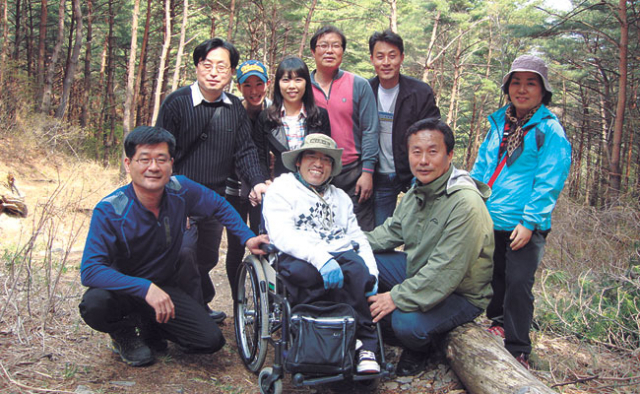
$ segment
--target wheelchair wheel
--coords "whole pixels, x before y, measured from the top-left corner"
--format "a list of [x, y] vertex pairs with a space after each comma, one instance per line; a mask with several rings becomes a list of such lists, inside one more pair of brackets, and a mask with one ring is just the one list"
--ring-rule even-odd
[[271, 367], [267, 367], [260, 372], [258, 380], [261, 394], [281, 394], [283, 389], [283, 384], [281, 379], [273, 381], [270, 385], [267, 380], [273, 374], [273, 370]]
[[[234, 299], [234, 312], [236, 340], [239, 354], [244, 364], [251, 372], [258, 373], [263, 364], [266, 357], [268, 344], [266, 339], [269, 333], [268, 297], [266, 290], [264, 272], [260, 262], [255, 256], [248, 256], [240, 267], [238, 274], [237, 293]], [[261, 282], [263, 290], [261, 290]]]

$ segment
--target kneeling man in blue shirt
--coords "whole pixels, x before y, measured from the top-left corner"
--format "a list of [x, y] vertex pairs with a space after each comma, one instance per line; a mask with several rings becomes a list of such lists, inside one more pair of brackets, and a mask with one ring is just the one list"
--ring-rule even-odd
[[125, 167], [132, 181], [101, 200], [94, 209], [81, 265], [81, 282], [88, 287], [79, 306], [82, 318], [93, 329], [110, 334], [112, 341], [112, 348], [128, 365], [137, 366], [150, 364], [154, 361], [153, 351], [165, 350], [169, 339], [188, 353], [212, 353], [223, 347], [225, 341], [221, 331], [202, 306], [176, 286], [175, 282], [179, 268], [179, 253], [188, 216], [214, 216], [253, 253], [262, 254], [259, 244], [269, 242], [266, 235], [256, 237], [222, 196], [182, 176], [171, 176], [176, 139], [167, 131], [158, 127], [141, 126], [132, 131], [125, 140]]

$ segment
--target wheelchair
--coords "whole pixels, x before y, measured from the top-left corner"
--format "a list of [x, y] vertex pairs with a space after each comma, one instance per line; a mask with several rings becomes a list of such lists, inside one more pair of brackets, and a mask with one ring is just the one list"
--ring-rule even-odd
[[[291, 312], [286, 290], [278, 274], [278, 250], [272, 244], [265, 244], [260, 248], [268, 254], [260, 256], [254, 255], [247, 256], [239, 268], [237, 278], [237, 289], [234, 298], [234, 313], [235, 333], [239, 356], [248, 370], [257, 374], [260, 393], [277, 394], [282, 393], [284, 376], [287, 372], [284, 363], [289, 344], [289, 327]], [[386, 362], [380, 327], [376, 325], [379, 350], [380, 372], [375, 374], [356, 374], [354, 365], [354, 372], [349, 375], [343, 374], [325, 376], [321, 375], [310, 376], [299, 373], [293, 374], [292, 381], [295, 386], [308, 386], [349, 380], [360, 383], [366, 388], [375, 388], [380, 380], [389, 378], [394, 370], [393, 364]], [[274, 348], [273, 366], [262, 368], [267, 356], [269, 344]], [[357, 243], [354, 248], [357, 252]]]

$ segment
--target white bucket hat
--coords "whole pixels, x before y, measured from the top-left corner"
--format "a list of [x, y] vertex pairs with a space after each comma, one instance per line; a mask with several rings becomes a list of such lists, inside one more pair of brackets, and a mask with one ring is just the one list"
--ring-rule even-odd
[[501, 90], [507, 94], [508, 92], [508, 87], [506, 85], [511, 75], [515, 72], [533, 72], [541, 76], [545, 90], [552, 94], [551, 86], [548, 81], [548, 68], [544, 61], [538, 57], [533, 55], [522, 55], [514, 60], [508, 73], [503, 77]]
[[297, 171], [296, 163], [299, 155], [304, 151], [311, 150], [323, 153], [332, 158], [333, 162], [331, 176], [333, 177], [337, 175], [341, 172], [342, 168], [341, 158], [343, 150], [342, 148], [338, 148], [334, 140], [326, 135], [318, 133], [313, 133], [306, 136], [301, 147], [300, 148], [282, 153], [282, 160], [284, 167], [294, 172]]

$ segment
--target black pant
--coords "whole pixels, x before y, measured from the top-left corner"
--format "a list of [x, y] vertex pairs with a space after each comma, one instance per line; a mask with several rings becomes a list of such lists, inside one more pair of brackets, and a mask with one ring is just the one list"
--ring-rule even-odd
[[185, 232], [180, 252], [180, 266], [178, 275], [178, 286], [202, 305], [205, 306], [212, 301], [215, 295], [215, 289], [209, 273], [218, 264], [220, 242], [221, 242], [223, 226], [215, 217], [200, 218], [190, 217], [190, 228]]
[[505, 332], [505, 348], [516, 357], [521, 353], [530, 354], [532, 348], [529, 333], [533, 317], [534, 307], [534, 298], [532, 290], [536, 271], [543, 256], [545, 241], [548, 232], [534, 231], [530, 240], [523, 248], [513, 251], [510, 246], [511, 241], [509, 238], [512, 231], [494, 231], [495, 249], [493, 258], [494, 262], [492, 285], [494, 294], [486, 313], [488, 318], [503, 325]]
[[96, 330], [107, 333], [112, 333], [121, 329], [143, 325], [152, 325], [155, 332], [164, 338], [176, 343], [193, 353], [212, 353], [222, 348], [225, 343], [225, 339], [217, 325], [197, 302], [180, 289], [176, 287], [162, 286], [162, 290], [170, 296], [175, 308], [175, 318], [161, 324], [156, 322], [154, 309], [143, 299], [113, 291], [95, 288], [91, 288], [86, 291], [79, 306], [80, 313], [87, 325]]
[[353, 251], [346, 251], [332, 254], [341, 267], [344, 277], [343, 288], [325, 290], [322, 277], [317, 269], [311, 264], [288, 255], [283, 255], [279, 258], [278, 267], [289, 295], [289, 301], [293, 305], [323, 300], [352, 305], [356, 313], [357, 327], [357, 338], [363, 342], [363, 349], [377, 351], [377, 335], [373, 325], [368, 303], [364, 294], [372, 288], [375, 282], [375, 277], [369, 274], [368, 268], [362, 258]]
[[[238, 268], [242, 262], [245, 252], [245, 246], [241, 244], [240, 239], [232, 234], [226, 229], [228, 245], [226, 260], [226, 272], [230, 284], [232, 300], [236, 294], [237, 278]], [[249, 219], [250, 227], [255, 234], [258, 234], [261, 220], [261, 206], [252, 207], [248, 199], [239, 196], [225, 195], [226, 199], [235, 209], [243, 220], [247, 223], [247, 218]]]

